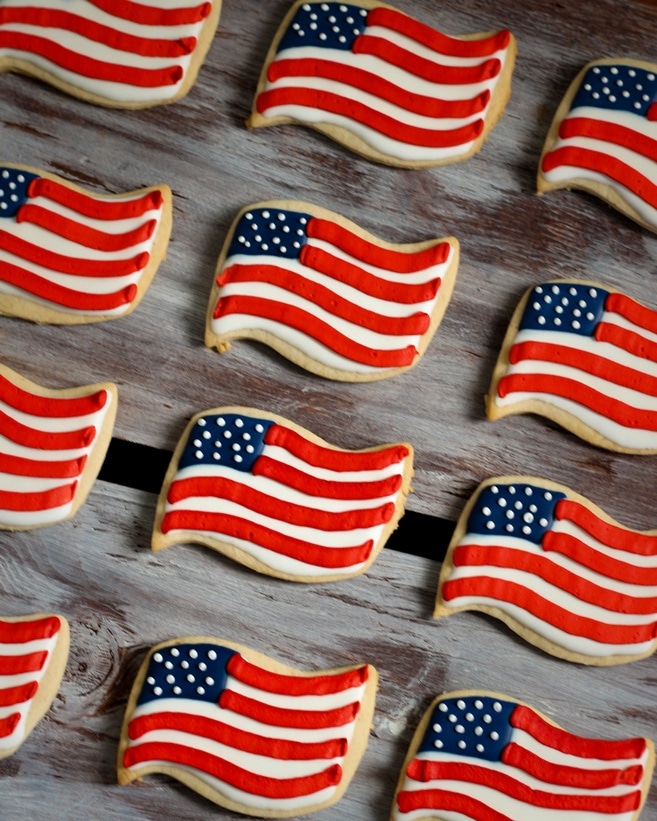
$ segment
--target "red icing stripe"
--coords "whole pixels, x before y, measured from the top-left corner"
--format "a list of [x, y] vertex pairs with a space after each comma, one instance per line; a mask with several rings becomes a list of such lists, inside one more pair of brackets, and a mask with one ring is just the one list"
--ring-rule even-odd
[[436, 265], [445, 263], [449, 256], [451, 245], [447, 242], [439, 242], [421, 251], [405, 252], [381, 246], [355, 234], [346, 228], [332, 221], [319, 218], [312, 218], [307, 225], [307, 237], [319, 239], [329, 243], [364, 263], [399, 273], [412, 273], [421, 271]]
[[577, 502], [562, 498], [557, 504], [555, 510], [555, 516], [557, 520], [567, 519], [585, 531], [598, 541], [610, 547], [636, 555], [651, 556], [657, 555], [657, 535], [650, 535], [639, 533], [601, 519], [585, 506]]
[[43, 396], [31, 392], [16, 385], [5, 376], [0, 373], [0, 400], [15, 409], [35, 416], [54, 417], [60, 418], [92, 414], [103, 408], [107, 401], [107, 393], [104, 389], [89, 395], [69, 398], [53, 396]]
[[621, 582], [639, 585], [657, 585], [657, 568], [639, 566], [609, 557], [588, 546], [583, 542], [572, 536], [562, 533], [551, 532], [545, 535], [542, 546], [544, 550], [557, 552], [590, 569]]
[[140, 24], [154, 26], [176, 26], [200, 22], [210, 14], [212, 7], [212, 2], [204, 2], [195, 7], [170, 9], [161, 9], [153, 5], [146, 5], [128, 0], [88, 0], [91, 4], [112, 16], [124, 19]]
[[647, 308], [635, 300], [623, 294], [616, 292], [611, 292], [607, 297], [605, 303], [605, 311], [619, 314], [634, 324], [647, 330], [653, 333], [657, 333], [657, 311]]
[[305, 676], [278, 673], [266, 670], [250, 662], [238, 654], [234, 654], [230, 659], [227, 665], [227, 670], [229, 674], [244, 684], [272, 693], [294, 696], [303, 696], [312, 695], [319, 696], [338, 693], [355, 687], [359, 687], [368, 680], [368, 668], [364, 665], [359, 668], [340, 673]]
[[257, 110], [263, 114], [269, 109], [280, 106], [295, 105], [323, 111], [347, 117], [401, 143], [432, 148], [439, 148], [461, 146], [475, 141], [483, 132], [485, 122], [481, 119], [461, 127], [450, 129], [425, 128], [403, 124], [396, 119], [380, 112], [369, 106], [335, 93], [303, 88], [286, 87], [262, 92], [257, 99]]
[[12, 713], [12, 714], [0, 720], [0, 738], [7, 738], [13, 733], [20, 721], [21, 717], [20, 713]]
[[272, 425], [265, 434], [264, 440], [266, 444], [278, 446], [284, 448], [298, 458], [316, 467], [323, 467], [336, 471], [381, 470], [400, 462], [410, 454], [407, 447], [403, 445], [394, 445], [374, 451], [346, 452], [313, 442], [307, 439], [299, 433], [282, 425]]
[[657, 343], [651, 341], [647, 339], [639, 334], [608, 322], [601, 322], [597, 327], [595, 331], [595, 339], [602, 342], [608, 342], [638, 357], [649, 360], [653, 362], [657, 362]]
[[158, 69], [145, 69], [98, 60], [76, 52], [46, 38], [14, 31], [0, 31], [0, 47], [14, 52], [25, 52], [28, 56], [36, 55], [66, 70], [91, 79], [119, 83], [144, 88], [158, 88], [175, 85], [183, 78], [183, 70], [181, 66], [176, 65]]
[[[131, 258], [115, 260], [97, 260], [80, 258], [54, 252], [48, 249], [22, 239], [6, 231], [0, 230], [0, 247], [5, 251], [27, 261], [57, 272], [78, 276], [101, 278], [116, 277], [130, 275], [144, 269], [148, 263], [150, 257], [149, 253], [144, 251]], [[4, 262], [3, 267], [11, 264]]]
[[626, 613], [634, 615], [652, 615], [657, 617], [657, 596], [645, 597], [610, 590], [602, 584], [596, 584], [584, 578], [577, 573], [557, 565], [548, 557], [511, 548], [473, 545], [460, 545], [454, 552], [453, 557], [455, 566], [468, 566], [508, 568], [531, 574], [581, 600], [617, 613]]
[[525, 784], [500, 770], [495, 770], [469, 763], [466, 767], [461, 763], [432, 761], [415, 759], [408, 767], [407, 774], [411, 778], [424, 782], [432, 780], [450, 780], [461, 781], [465, 786], [473, 780], [477, 785], [497, 791], [526, 805], [569, 812], [577, 812], [622, 813], [637, 809], [641, 798], [641, 791], [635, 790], [626, 795], [610, 796], [558, 793], [536, 789]]
[[592, 618], [578, 615], [536, 594], [534, 590], [513, 582], [482, 576], [450, 581], [443, 585], [442, 594], [446, 601], [462, 597], [486, 597], [524, 609], [538, 619], [557, 627], [567, 633], [589, 639], [595, 642], [611, 645], [629, 645], [651, 641], [657, 637], [657, 623], [631, 625], [602, 623]]
[[255, 512], [262, 512], [269, 517], [280, 520], [288, 524], [328, 531], [347, 531], [359, 528], [374, 527], [389, 521], [394, 512], [394, 504], [388, 503], [372, 508], [360, 510], [350, 510], [340, 513], [323, 511], [278, 499], [233, 480], [220, 477], [194, 477], [176, 481], [171, 484], [166, 500], [172, 504], [193, 497], [211, 497], [228, 500]]
[[53, 509], [69, 503], [73, 500], [78, 483], [74, 482], [50, 490], [38, 492], [24, 492], [0, 491], [0, 510], [5, 510], [29, 512]]
[[39, 619], [13, 622], [0, 621], [0, 643], [23, 643], [29, 641], [47, 638], [51, 638], [59, 632], [61, 625], [60, 619], [55, 616], [50, 616]]
[[657, 412], [635, 408], [626, 403], [608, 396], [573, 379], [547, 375], [512, 374], [502, 378], [498, 385], [498, 393], [501, 398], [511, 393], [522, 392], [541, 394], [549, 394], [566, 398], [595, 412], [622, 426], [632, 429], [655, 431], [657, 427]]
[[312, 58], [301, 58], [297, 59], [278, 59], [269, 64], [266, 77], [272, 83], [284, 78], [293, 77], [314, 77], [335, 81], [369, 93], [375, 93], [377, 97], [410, 112], [435, 119], [452, 118], [465, 118], [484, 111], [490, 100], [490, 92], [486, 90], [470, 99], [456, 100], [444, 100], [416, 93], [406, 88], [400, 87], [378, 75], [360, 68], [326, 60], [319, 60]]
[[556, 784], [568, 787], [592, 790], [600, 790], [620, 785], [639, 785], [643, 776], [643, 767], [639, 765], [632, 765], [624, 769], [616, 768], [599, 770], [574, 767], [563, 764], [554, 764], [524, 748], [514, 742], [510, 742], [503, 750], [501, 760], [509, 766], [523, 770], [533, 777], [547, 783]]
[[149, 240], [152, 236], [156, 226], [156, 220], [150, 220], [133, 230], [121, 233], [111, 233], [95, 229], [89, 226], [67, 218], [40, 206], [27, 204], [21, 207], [16, 218], [18, 223], [27, 222], [36, 225], [57, 235], [83, 246], [106, 252], [114, 252], [129, 248], [139, 243]]
[[625, 147], [650, 159], [657, 163], [657, 141], [639, 132], [626, 127], [615, 124], [582, 117], [571, 117], [563, 120], [559, 127], [559, 136], [564, 140], [582, 136]]
[[657, 208], [657, 186], [647, 177], [639, 172], [629, 165], [602, 152], [566, 146], [555, 150], [545, 155], [542, 165], [543, 172], [547, 173], [555, 168], [562, 166], [570, 166], [584, 169], [602, 174], [630, 191], [653, 208]]
[[[220, 286], [230, 283], [258, 282], [277, 286], [299, 296], [322, 309], [353, 324], [381, 334], [398, 335], [422, 335], [430, 325], [430, 317], [425, 313], [418, 312], [405, 317], [390, 317], [365, 308], [346, 299], [327, 287], [307, 279], [298, 273], [270, 265], [232, 265], [224, 271], [217, 281]], [[220, 296], [213, 315], [215, 319], [222, 315], [222, 300]], [[237, 294], [232, 299], [242, 299]]]
[[473, 66], [460, 66], [442, 65], [396, 45], [384, 38], [365, 34], [357, 37], [351, 50], [356, 54], [372, 55], [381, 59], [431, 83], [460, 85], [481, 83], [494, 78], [500, 73], [502, 65], [499, 59], [491, 58]]
[[439, 53], [459, 57], [471, 57], [488, 56], [508, 46], [510, 39], [510, 33], [506, 30], [502, 30], [490, 36], [477, 39], [464, 39], [448, 36], [395, 9], [379, 7], [369, 11], [367, 18], [367, 27], [379, 26], [391, 29]]
[[[639, 370], [631, 368], [587, 351], [543, 342], [528, 341], [514, 344], [509, 354], [509, 361], [513, 364], [526, 360], [553, 362], [574, 368], [613, 383], [657, 397], [657, 378]], [[606, 331], [603, 330], [599, 341], [605, 341]]]
[[588, 739], [574, 735], [548, 722], [530, 708], [519, 704], [514, 709], [509, 719], [512, 726], [527, 732], [545, 746], [559, 750], [564, 753], [578, 757], [602, 760], [635, 759], [640, 758], [646, 750], [646, 743], [644, 738], [637, 738], [617, 740]]
[[46, 478], [59, 478], [63, 479], [76, 478], [82, 473], [87, 457], [83, 456], [75, 459], [52, 461], [14, 456], [0, 453], [0, 472], [13, 475]]
[[397, 806], [401, 812], [406, 813], [424, 809], [459, 813], [473, 821], [516, 821], [518, 820], [495, 810], [484, 803], [461, 792], [456, 792], [434, 788], [434, 789], [402, 791], [397, 794]]
[[330, 324], [320, 320], [311, 313], [296, 307], [272, 300], [256, 297], [230, 296], [221, 299], [216, 314], [216, 318], [230, 314], [243, 314], [248, 317], [260, 317], [273, 320], [307, 335], [331, 350], [351, 361], [374, 367], [391, 368], [410, 366], [417, 356], [417, 349], [411, 345], [398, 349], [386, 350], [374, 349], [354, 341], [350, 338], [334, 329]]
[[197, 40], [192, 37], [172, 40], [149, 38], [133, 35], [70, 12], [52, 9], [28, 8], [10, 8], [0, 9], [0, 25], [4, 25], [20, 23], [47, 28], [62, 29], [118, 50], [151, 57], [178, 57], [192, 53]]
[[108, 220], [128, 219], [138, 217], [149, 211], [162, 208], [163, 198], [161, 191], [156, 189], [148, 192], [140, 197], [103, 199], [76, 190], [55, 180], [40, 177], [31, 180], [28, 186], [28, 194], [29, 198], [44, 197], [92, 219]]
[[393, 282], [388, 279], [367, 272], [358, 265], [350, 263], [322, 249], [306, 245], [301, 250], [299, 258], [301, 263], [336, 280], [351, 286], [365, 294], [384, 300], [406, 304], [417, 304], [434, 299], [440, 287], [441, 278], [437, 277], [425, 283], [414, 284]]
[[274, 799], [290, 798], [309, 795], [339, 783], [342, 773], [340, 765], [333, 765], [318, 774], [293, 778], [277, 779], [253, 773], [216, 756], [184, 745], [169, 743], [147, 742], [126, 749], [123, 761], [124, 767], [128, 768], [152, 762], [162, 762], [180, 765], [204, 772], [242, 791]]
[[6, 263], [0, 263], [0, 280], [14, 286], [27, 293], [45, 300], [59, 306], [73, 310], [96, 312], [110, 311], [129, 304], [133, 301], [137, 294], [137, 286], [132, 284], [112, 293], [104, 294], [85, 293], [77, 290], [61, 286], [17, 266]]
[[33, 681], [26, 684], [14, 687], [0, 689], [0, 707], [13, 706], [28, 701], [34, 697], [38, 689], [37, 683]]
[[354, 722], [360, 710], [360, 704], [356, 702], [335, 709], [307, 710], [296, 708], [292, 709], [276, 707], [242, 695], [230, 690], [223, 690], [219, 699], [219, 707], [231, 711], [268, 725], [300, 729], [319, 729], [344, 726]]
[[64, 450], [82, 448], [91, 445], [96, 434], [96, 428], [91, 425], [73, 431], [49, 431], [36, 429], [22, 424], [0, 410], [0, 431], [5, 437], [18, 444], [33, 448], [47, 450]]
[[48, 651], [39, 651], [20, 655], [10, 655], [8, 656], [0, 655], [0, 675], [14, 675], [31, 672], [37, 672], [42, 669], [48, 656]]
[[335, 568], [350, 567], [363, 563], [368, 560], [373, 548], [373, 541], [369, 540], [359, 546], [339, 548], [325, 547], [275, 532], [271, 528], [256, 524], [249, 520], [239, 517], [213, 513], [184, 510], [166, 512], [161, 525], [161, 531], [165, 534], [173, 530], [200, 531], [220, 534], [230, 538], [242, 539], [277, 553], [317, 567]]
[[242, 730], [219, 721], [191, 714], [182, 714], [171, 712], [160, 712], [135, 718], [129, 723], [128, 732], [130, 739], [137, 739], [150, 732], [161, 730], [170, 731], [175, 730], [210, 739], [219, 743], [257, 755], [284, 760], [299, 760], [328, 759], [346, 755], [348, 745], [346, 739], [340, 738], [315, 743], [264, 737], [259, 734]]
[[387, 478], [376, 481], [354, 481], [342, 482], [334, 480], [319, 479], [291, 466], [280, 463], [263, 454], [257, 459], [252, 471], [254, 475], [270, 477], [282, 482], [286, 485], [302, 492], [308, 495], [329, 498], [349, 500], [365, 500], [389, 496], [397, 492], [401, 486], [402, 478], [400, 474], [396, 474]]

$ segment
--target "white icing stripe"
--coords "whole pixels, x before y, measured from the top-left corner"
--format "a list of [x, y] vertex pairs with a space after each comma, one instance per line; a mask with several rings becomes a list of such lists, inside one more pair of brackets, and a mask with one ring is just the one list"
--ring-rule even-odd
[[[644, 555], [610, 547], [597, 540], [576, 525], [566, 519], [555, 520], [551, 527], [552, 532], [574, 536], [600, 554], [622, 562], [628, 565], [640, 568], [654, 568], [657, 563], [656, 556]], [[640, 589], [651, 590], [648, 586], [639, 585]], [[629, 531], [629, 533], [641, 533], [638, 531]]]
[[[331, 694], [323, 695], [289, 695], [268, 692], [249, 685], [229, 676], [227, 683], [227, 689], [253, 699], [272, 706], [290, 710], [294, 709], [320, 711], [343, 707], [360, 701], [364, 695], [365, 685], [348, 688]], [[335, 737], [342, 737], [341, 731], [335, 730]]]
[[64, 417], [42, 416], [21, 411], [0, 400], [0, 413], [4, 413], [23, 425], [49, 432], [63, 432], [74, 431], [98, 424], [98, 411], [83, 415]]
[[17, 656], [50, 650], [52, 646], [52, 637], [23, 642], [0, 642], [0, 656]]
[[74, 481], [73, 478], [66, 479], [58, 478], [47, 478], [23, 476], [0, 472], [0, 491], [21, 492], [37, 492], [46, 491]]

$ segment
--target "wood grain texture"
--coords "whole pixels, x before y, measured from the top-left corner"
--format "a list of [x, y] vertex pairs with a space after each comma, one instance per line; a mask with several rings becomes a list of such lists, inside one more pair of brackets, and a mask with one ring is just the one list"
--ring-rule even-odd
[[[436, 621], [431, 618], [438, 563], [385, 549], [366, 575], [339, 583], [299, 586], [258, 575], [206, 549], [181, 545], [153, 555], [148, 547], [156, 496], [99, 482], [76, 519], [39, 532], [0, 535], [0, 568], [3, 614], [19, 615], [39, 606], [67, 615], [71, 631], [71, 651], [62, 687], [50, 711], [15, 755], [0, 762], [0, 793], [3, 818], [48, 818], [56, 821], [190, 819], [237, 819], [168, 778], [156, 776], [122, 788], [116, 784], [115, 762], [118, 738], [129, 691], [148, 647], [174, 637], [201, 634], [236, 641], [294, 667], [308, 670], [368, 662], [378, 668], [380, 684], [369, 747], [342, 801], [312, 818], [378, 821], [387, 817], [398, 773], [417, 722], [435, 695], [446, 690], [480, 688], [506, 693], [531, 704], [574, 733], [611, 739], [653, 733], [657, 722], [654, 694], [657, 678], [655, 656], [621, 668], [587, 669], [556, 660], [530, 647], [493, 619], [467, 612]], [[644, 812], [646, 820], [657, 814], [657, 790], [653, 788]]]

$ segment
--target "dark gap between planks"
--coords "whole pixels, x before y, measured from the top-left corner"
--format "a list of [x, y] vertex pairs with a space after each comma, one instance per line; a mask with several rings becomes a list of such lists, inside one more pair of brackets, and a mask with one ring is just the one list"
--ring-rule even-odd
[[[111, 442], [107, 455], [99, 475], [101, 480], [134, 489], [159, 494], [172, 454], [171, 452], [114, 438]], [[439, 561], [443, 560], [454, 529], [454, 523], [443, 519], [411, 511], [407, 511], [386, 544], [386, 548]]]

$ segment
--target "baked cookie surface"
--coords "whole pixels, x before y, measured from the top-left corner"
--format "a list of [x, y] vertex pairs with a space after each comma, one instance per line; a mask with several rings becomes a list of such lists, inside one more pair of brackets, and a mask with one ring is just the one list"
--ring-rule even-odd
[[321, 809], [338, 801], [345, 791], [366, 748], [373, 714], [378, 676], [373, 666], [363, 665], [306, 673], [282, 664], [240, 645], [211, 638], [183, 638], [153, 647], [139, 671], [127, 707], [118, 754], [118, 782], [123, 785], [155, 772], [174, 777], [210, 800], [233, 811], [264, 817], [288, 817]]
[[613, 740], [595, 739], [569, 733], [532, 707], [500, 694], [483, 691], [457, 691], [438, 696], [426, 712], [412, 740], [396, 793], [390, 821], [473, 819], [480, 821], [520, 821], [537, 818], [543, 821], [559, 821], [564, 818], [634, 821], [638, 819], [649, 790], [654, 764], [654, 744], [650, 739], [640, 738]]
[[657, 531], [640, 532], [623, 527], [587, 499], [562, 485], [533, 477], [507, 476], [487, 480], [476, 490], [460, 516], [440, 573], [434, 616], [439, 617], [466, 610], [481, 611], [500, 619], [527, 641], [553, 655], [578, 663], [597, 665], [613, 665], [644, 658], [657, 648], [657, 597], [650, 594], [657, 588]]
[[30, 0], [9, 0], [0, 6], [0, 70], [24, 73], [44, 81], [69, 94], [95, 104], [125, 108], [140, 108], [174, 101], [185, 95], [193, 85], [211, 42], [219, 20], [221, 0], [178, 0], [164, 3], [158, 0], [69, 0], [65, 3], [42, 2], [36, 5]]
[[584, 190], [599, 197], [616, 209], [651, 231], [657, 231], [657, 64], [627, 59], [605, 59], [589, 63], [573, 81], [557, 111], [547, 136], [539, 167], [538, 180], [538, 193], [561, 188]]
[[413, 448], [405, 442], [359, 451], [340, 450], [310, 432], [277, 415], [242, 407], [226, 407], [202, 412], [191, 420], [173, 455], [158, 502], [152, 540], [153, 550], [187, 542], [201, 543], [260, 572], [294, 581], [328, 581], [353, 576], [365, 571], [374, 560], [402, 516], [412, 473]]
[[272, 201], [245, 208], [234, 221], [219, 259], [206, 320], [206, 345], [225, 352], [233, 339], [248, 338], [264, 342], [297, 364], [324, 377], [344, 381], [371, 381], [397, 375], [418, 363], [443, 317], [450, 299], [458, 267], [459, 245], [454, 237], [396, 246], [372, 236], [338, 214], [302, 202]]
[[250, 127], [295, 123], [311, 126], [354, 151], [376, 161], [402, 167], [421, 167], [462, 161], [478, 151], [502, 113], [509, 96], [516, 49], [514, 37], [506, 30], [452, 38], [385, 4], [364, 0], [358, 4], [331, 2], [296, 2], [282, 23], [267, 56], [248, 123]]
[[17, 750], [50, 707], [59, 689], [68, 657], [69, 647], [69, 630], [67, 621], [61, 616], [46, 614], [39, 614], [22, 617], [5, 617], [0, 620], [0, 758], [8, 757]]
[[511, 414], [534, 413], [547, 417], [594, 445], [616, 451], [641, 454], [657, 454], [657, 403], [655, 387], [657, 376], [657, 311], [642, 305], [628, 296], [594, 282], [557, 280], [534, 287], [526, 292], [512, 317], [493, 375], [486, 401], [487, 415], [493, 420]]

